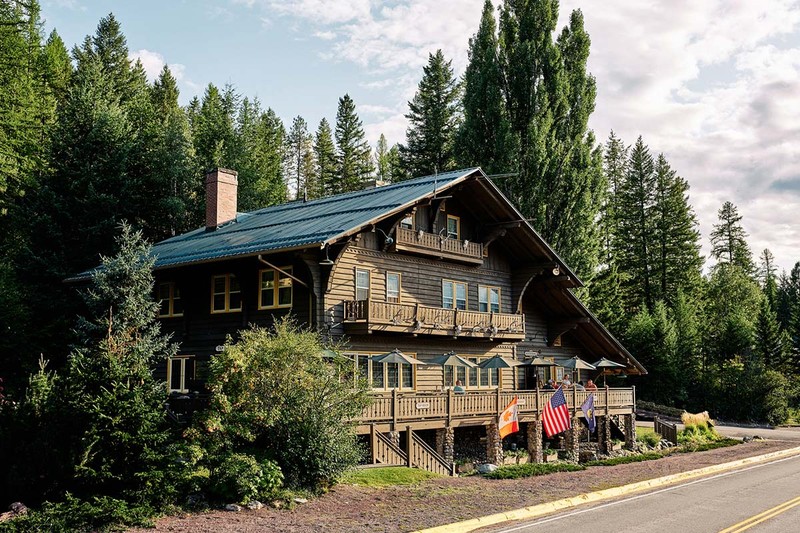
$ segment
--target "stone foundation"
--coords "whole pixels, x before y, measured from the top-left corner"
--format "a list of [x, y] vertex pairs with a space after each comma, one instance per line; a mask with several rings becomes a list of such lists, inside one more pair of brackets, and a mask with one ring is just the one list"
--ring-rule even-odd
[[445, 428], [437, 429], [435, 437], [436, 443], [435, 449], [445, 460], [452, 463], [454, 460], [454, 429], [450, 426]]
[[396, 431], [389, 431], [388, 433], [388, 437], [391, 443], [399, 448], [400, 446], [400, 432]]
[[636, 444], [636, 434], [635, 413], [631, 414], [623, 415], [623, 419], [625, 436], [625, 447], [629, 449], [633, 449]]
[[578, 462], [580, 449], [580, 439], [583, 427], [576, 412], [572, 419], [572, 425], [571, 429], [567, 430], [565, 437], [565, 443], [567, 455], [567, 460], [573, 462]]
[[610, 453], [612, 447], [611, 440], [611, 418], [607, 415], [601, 417], [597, 417], [597, 427], [599, 447], [600, 451], [605, 454]]

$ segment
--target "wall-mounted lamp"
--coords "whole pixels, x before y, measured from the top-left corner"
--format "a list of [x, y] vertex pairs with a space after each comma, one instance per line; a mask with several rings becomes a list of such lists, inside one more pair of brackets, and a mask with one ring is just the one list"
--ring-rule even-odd
[[558, 264], [556, 264], [552, 270], [552, 274], [557, 277], [560, 273], [560, 268]]
[[392, 237], [388, 235], [385, 231], [378, 227], [373, 225], [372, 232], [376, 232], [377, 231], [381, 233], [384, 236], [386, 245], [391, 245], [394, 241]]
[[334, 265], [334, 261], [332, 261], [329, 257], [329, 244], [325, 244], [325, 259], [321, 260], [318, 265], [325, 266], [332, 266]]

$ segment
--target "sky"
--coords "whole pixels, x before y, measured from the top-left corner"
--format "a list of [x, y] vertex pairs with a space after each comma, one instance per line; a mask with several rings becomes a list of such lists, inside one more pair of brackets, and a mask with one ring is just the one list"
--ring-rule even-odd
[[[709, 256], [709, 235], [723, 201], [736, 203], [755, 256], [769, 247], [779, 268], [789, 270], [800, 258], [800, 0], [601, 0], [563, 0], [560, 5], [560, 29], [573, 9], [581, 9], [592, 43], [588, 69], [597, 79], [598, 94], [590, 125], [599, 141], [604, 141], [612, 130], [629, 145], [641, 135], [653, 154], [664, 153], [673, 168], [691, 184], [690, 199], [700, 222], [704, 255]], [[120, 2], [97, 0], [41, 0], [46, 32], [56, 28], [69, 48], [94, 32], [99, 19], [112, 11], [120, 22], [132, 57], [140, 59], [152, 80], [166, 62], [179, 80], [182, 104], [201, 94], [207, 84], [233, 84], [243, 96], [258, 97], [265, 107], [272, 107], [288, 126], [294, 116], [302, 115], [313, 130], [323, 116], [333, 123], [339, 96], [352, 95], [369, 140], [374, 144], [382, 132], [392, 144], [405, 138], [407, 103], [413, 96], [429, 54], [441, 48], [459, 76], [466, 69], [468, 40], [477, 31], [483, 0], [143, 0]]]

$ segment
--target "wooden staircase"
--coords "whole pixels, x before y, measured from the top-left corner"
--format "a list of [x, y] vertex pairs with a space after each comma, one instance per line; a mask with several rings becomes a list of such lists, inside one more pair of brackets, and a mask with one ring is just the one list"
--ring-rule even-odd
[[375, 430], [374, 425], [371, 432], [371, 452], [373, 464], [380, 464], [413, 467], [448, 476], [455, 476], [455, 464], [448, 461], [438, 453], [408, 427], [406, 431], [405, 450], [394, 443], [384, 434]]

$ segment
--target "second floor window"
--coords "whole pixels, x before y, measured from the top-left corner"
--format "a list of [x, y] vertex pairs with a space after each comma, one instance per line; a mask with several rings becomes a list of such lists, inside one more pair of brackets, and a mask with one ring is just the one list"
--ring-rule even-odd
[[370, 295], [370, 270], [355, 268], [355, 300], [368, 300]]
[[167, 379], [168, 389], [170, 393], [175, 392], [184, 393], [189, 392], [190, 386], [192, 386], [195, 378], [195, 361], [193, 356], [184, 356], [180, 355], [178, 356], [170, 357], [168, 361], [167, 374]]
[[456, 216], [452, 215], [447, 215], [447, 234], [448, 238], [453, 239], [460, 239], [460, 218]]
[[413, 215], [408, 215], [401, 220], [400, 225], [401, 228], [409, 229], [413, 229]]
[[242, 307], [242, 298], [240, 285], [238, 280], [234, 274], [225, 274], [212, 277], [212, 292], [211, 313], [221, 313], [241, 311]]
[[400, 295], [401, 277], [400, 273], [391, 272], [387, 272], [386, 277], [386, 301], [392, 303], [400, 303]]
[[282, 307], [291, 307], [293, 295], [293, 279], [286, 274], [292, 274], [292, 267], [282, 267], [283, 272], [272, 269], [260, 270], [259, 309], [275, 308]]
[[442, 285], [442, 307], [448, 309], [454, 309], [467, 310], [467, 285], [464, 283], [446, 280], [443, 280]]
[[479, 311], [484, 312], [490, 312], [500, 313], [500, 287], [479, 286]]
[[159, 309], [158, 317], [178, 317], [183, 316], [183, 305], [179, 287], [173, 282], [168, 282], [164, 283], [160, 283], [158, 287]]

